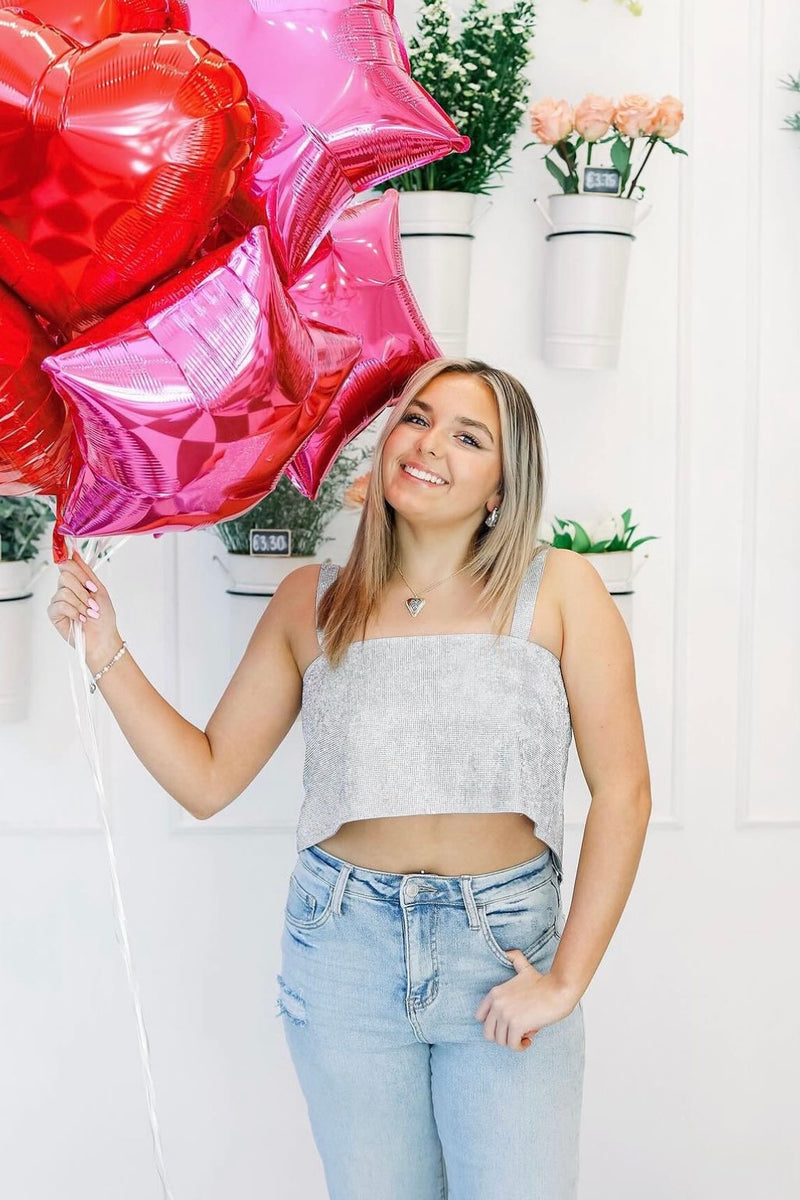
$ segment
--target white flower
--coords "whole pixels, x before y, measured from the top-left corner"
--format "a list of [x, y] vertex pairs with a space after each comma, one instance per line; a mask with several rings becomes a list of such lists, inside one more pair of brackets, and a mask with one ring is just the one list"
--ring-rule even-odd
[[621, 516], [610, 514], [586, 529], [593, 543], [612, 540], [615, 536], [621, 540], [625, 537], [625, 523]]

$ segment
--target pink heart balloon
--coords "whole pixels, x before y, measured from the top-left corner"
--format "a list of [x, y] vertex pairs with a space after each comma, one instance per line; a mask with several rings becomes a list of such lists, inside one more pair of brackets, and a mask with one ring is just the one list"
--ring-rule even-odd
[[286, 281], [293, 282], [308, 256], [353, 195], [393, 176], [470, 146], [441, 108], [409, 74], [408, 59], [393, 13], [392, 0], [189, 0], [191, 28], [235, 61], [243, 69], [250, 88], [281, 114], [286, 128], [268, 153], [252, 166], [228, 209], [236, 234], [265, 219]]
[[286, 473], [302, 493], [313, 499], [341, 448], [375, 418], [421, 364], [442, 355], [427, 326], [404, 275], [398, 220], [398, 192], [389, 189], [380, 198], [352, 206], [339, 218], [290, 291], [299, 311], [305, 316], [360, 335], [363, 347], [358, 361], [321, 421], [286, 468]]
[[80, 537], [196, 527], [243, 513], [272, 489], [287, 461], [319, 421], [358, 354], [359, 339], [304, 320], [282, 286], [263, 226], [217, 259], [190, 269], [193, 284], [186, 290], [179, 275], [157, 291], [130, 304], [112, 318], [42, 364], [73, 410], [80, 452], [84, 463], [64, 504], [59, 531]]

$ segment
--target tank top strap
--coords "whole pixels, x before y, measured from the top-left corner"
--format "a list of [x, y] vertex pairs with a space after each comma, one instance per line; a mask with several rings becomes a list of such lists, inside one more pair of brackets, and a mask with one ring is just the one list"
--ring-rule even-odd
[[[316, 622], [320, 600], [327, 589], [336, 577], [339, 570], [339, 565], [335, 563], [330, 559], [326, 559], [320, 566], [318, 581], [315, 600], [315, 620]], [[317, 624], [317, 636], [319, 644], [322, 645], [322, 632]]]
[[549, 544], [545, 544], [536, 554], [525, 573], [518, 595], [514, 611], [510, 632], [510, 636], [528, 640], [533, 619], [536, 601], [544, 567], [544, 563], [550, 548]]

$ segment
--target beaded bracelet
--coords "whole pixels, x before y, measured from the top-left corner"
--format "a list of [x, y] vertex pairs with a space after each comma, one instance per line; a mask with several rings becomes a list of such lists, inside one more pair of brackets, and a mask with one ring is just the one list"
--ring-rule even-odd
[[121, 646], [109, 662], [97, 673], [93, 675], [93, 681], [89, 687], [90, 694], [94, 693], [97, 689], [97, 683], [106, 672], [110, 670], [113, 665], [127, 652], [127, 645], [124, 640]]

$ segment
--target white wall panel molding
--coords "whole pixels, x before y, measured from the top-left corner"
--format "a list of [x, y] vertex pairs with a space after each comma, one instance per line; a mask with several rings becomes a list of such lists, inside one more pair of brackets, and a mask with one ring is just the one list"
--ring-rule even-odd
[[800, 500], [795, 453], [800, 427], [797, 411], [797, 380], [800, 367], [796, 335], [796, 311], [788, 312], [785, 297], [795, 295], [799, 266], [796, 222], [790, 202], [800, 184], [797, 166], [798, 136], [782, 129], [783, 115], [792, 110], [794, 97], [778, 88], [778, 79], [797, 67], [790, 49], [793, 20], [778, 6], [752, 0], [749, 10], [748, 113], [746, 152], [741, 156], [747, 164], [747, 227], [745, 261], [747, 318], [746, 385], [743, 425], [741, 575], [738, 640], [739, 683], [738, 690], [735, 811], [737, 828], [800, 828], [800, 793], [795, 762], [800, 743], [800, 674], [797, 669], [800, 646], [797, 617], [800, 586], [798, 516]]

